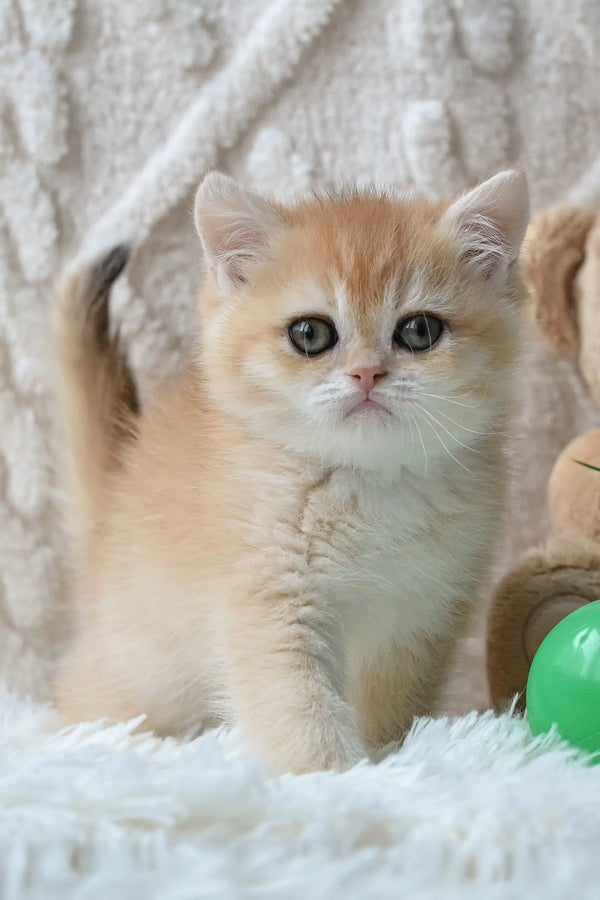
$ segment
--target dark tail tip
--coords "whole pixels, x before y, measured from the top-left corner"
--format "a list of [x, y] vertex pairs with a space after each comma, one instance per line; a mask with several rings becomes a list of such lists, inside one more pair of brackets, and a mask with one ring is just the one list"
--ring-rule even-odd
[[95, 288], [98, 293], [108, 289], [119, 276], [127, 264], [130, 254], [130, 247], [126, 244], [120, 244], [109, 250], [97, 264], [94, 269], [92, 275], [93, 283]]
[[88, 297], [89, 311], [94, 323], [94, 329], [98, 340], [108, 341], [109, 323], [109, 298], [111, 286], [124, 269], [130, 254], [130, 247], [126, 244], [121, 244], [113, 247], [96, 263], [91, 272]]

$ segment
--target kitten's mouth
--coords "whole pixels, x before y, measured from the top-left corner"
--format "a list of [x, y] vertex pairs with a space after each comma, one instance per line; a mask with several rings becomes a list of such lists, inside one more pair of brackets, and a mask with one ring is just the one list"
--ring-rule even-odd
[[391, 415], [388, 409], [376, 401], [370, 398], [366, 398], [358, 402], [345, 414], [344, 419], [346, 419], [360, 415], [374, 415], [374, 414], [387, 416]]

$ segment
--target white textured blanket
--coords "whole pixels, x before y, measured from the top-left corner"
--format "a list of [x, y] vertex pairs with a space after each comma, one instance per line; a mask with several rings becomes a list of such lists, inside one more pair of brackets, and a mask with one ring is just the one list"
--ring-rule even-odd
[[5, 900], [188, 900], [230, 898], [389, 900], [534, 900], [596, 900], [598, 896], [597, 848], [600, 841], [600, 767], [588, 768], [552, 739], [533, 741], [523, 720], [507, 716], [419, 722], [401, 750], [377, 766], [364, 764], [347, 773], [269, 778], [254, 760], [242, 754], [233, 735], [210, 733], [185, 745], [132, 734], [127, 725], [108, 729], [85, 724], [55, 735], [50, 712], [2, 693], [0, 697], [0, 896]]

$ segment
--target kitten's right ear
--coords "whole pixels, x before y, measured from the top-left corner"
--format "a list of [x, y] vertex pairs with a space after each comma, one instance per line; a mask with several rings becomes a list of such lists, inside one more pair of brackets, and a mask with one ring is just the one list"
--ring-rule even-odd
[[209, 268], [219, 288], [224, 295], [232, 295], [247, 282], [252, 268], [268, 258], [271, 241], [277, 230], [283, 226], [275, 207], [255, 194], [245, 190], [233, 179], [219, 172], [210, 172], [203, 178], [196, 195], [194, 213], [195, 224], [203, 246]]
[[529, 217], [529, 202], [526, 175], [520, 170], [507, 170], [494, 176], [455, 201], [444, 213], [441, 222], [445, 227], [450, 227], [462, 248], [462, 259], [483, 277], [503, 280], [509, 266], [517, 260]]

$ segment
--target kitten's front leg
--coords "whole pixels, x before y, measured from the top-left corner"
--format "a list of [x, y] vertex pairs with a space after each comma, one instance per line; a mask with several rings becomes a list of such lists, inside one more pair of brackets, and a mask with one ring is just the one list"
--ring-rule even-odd
[[225, 626], [226, 653], [230, 677], [230, 692], [235, 714], [247, 738], [259, 754], [280, 772], [303, 772], [331, 769], [342, 771], [354, 765], [366, 755], [358, 730], [356, 712], [344, 699], [344, 668], [341, 656], [339, 635], [332, 620], [320, 610], [318, 597], [289, 597], [270, 588], [239, 599], [228, 608]]

